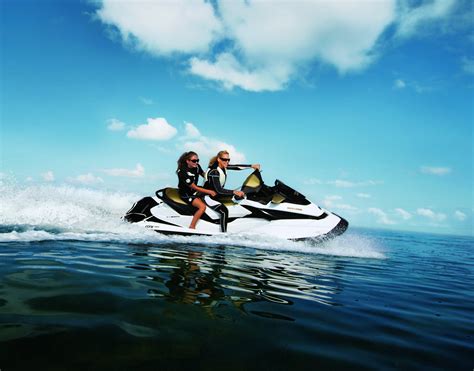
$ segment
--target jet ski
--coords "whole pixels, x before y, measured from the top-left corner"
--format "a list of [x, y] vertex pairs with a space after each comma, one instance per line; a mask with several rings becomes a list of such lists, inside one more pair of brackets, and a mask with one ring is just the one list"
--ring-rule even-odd
[[[142, 225], [146, 228], [163, 234], [180, 235], [201, 235], [208, 236], [230, 234], [250, 234], [267, 235], [290, 240], [324, 240], [340, 235], [345, 232], [348, 227], [348, 222], [343, 218], [312, 203], [305, 196], [277, 179], [272, 187], [265, 184], [259, 170], [256, 170], [248, 176], [241, 187], [241, 191], [245, 193], [246, 197], [240, 200], [235, 198], [219, 199], [228, 209], [229, 215], [226, 234], [220, 231], [219, 214], [208, 206], [205, 212], [197, 224], [196, 229], [189, 229], [188, 227], [196, 210], [193, 206], [186, 204], [180, 197], [177, 188], [165, 188], [158, 190], [154, 196], [144, 198], [135, 203], [123, 218], [125, 221]], [[205, 196], [204, 201], [212, 205], [216, 203]]]

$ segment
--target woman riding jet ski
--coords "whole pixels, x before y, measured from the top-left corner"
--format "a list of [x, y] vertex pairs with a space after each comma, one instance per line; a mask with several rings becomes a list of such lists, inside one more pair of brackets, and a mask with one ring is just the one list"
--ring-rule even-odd
[[206, 209], [206, 205], [201, 198], [206, 194], [214, 197], [218, 194], [214, 191], [209, 189], [205, 189], [197, 185], [200, 175], [204, 177], [204, 173], [199, 163], [199, 159], [197, 153], [190, 151], [188, 152], [184, 152], [177, 161], [178, 167], [176, 172], [179, 180], [178, 189], [181, 199], [186, 203], [195, 207], [196, 210], [189, 226], [190, 229], [195, 229], [197, 223]]
[[[244, 199], [238, 200], [230, 194], [225, 198], [220, 200], [228, 211], [227, 228], [227, 234], [249, 234], [266, 235], [289, 240], [325, 239], [334, 237], [343, 233], [348, 227], [348, 222], [339, 216], [312, 203], [304, 196], [279, 180], [275, 181], [274, 186], [268, 186], [264, 183], [258, 168], [246, 178], [239, 192], [246, 194]], [[155, 196], [143, 198], [134, 204], [124, 217], [124, 220], [141, 225], [148, 229], [165, 234], [188, 235], [225, 235], [221, 230], [221, 213], [215, 211], [211, 206], [215, 206], [209, 196], [204, 197], [207, 207], [195, 229], [188, 228], [197, 209], [184, 201], [176, 188], [164, 188], [157, 191]], [[208, 173], [208, 182], [213, 182], [211, 175], [212, 169]]]
[[229, 190], [224, 188], [227, 177], [226, 169], [233, 170], [241, 170], [247, 168], [252, 168], [256, 170], [260, 170], [260, 164], [248, 165], [230, 165], [229, 151], [220, 151], [217, 155], [212, 158], [209, 163], [209, 167], [204, 176], [205, 180], [204, 189], [211, 190], [217, 193], [217, 198], [213, 199], [207, 199], [206, 202], [212, 209], [220, 214], [220, 222], [221, 232], [227, 232], [228, 210], [224, 203], [218, 201], [223, 198], [235, 196], [241, 199], [245, 197], [245, 195], [242, 191], [234, 190]]

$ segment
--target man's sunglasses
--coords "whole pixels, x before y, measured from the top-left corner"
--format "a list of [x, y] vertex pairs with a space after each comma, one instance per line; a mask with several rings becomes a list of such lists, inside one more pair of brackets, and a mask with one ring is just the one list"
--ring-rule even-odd
[[193, 159], [188, 161], [195, 163], [199, 163], [199, 159]]
[[230, 161], [230, 158], [220, 158], [221, 161], [228, 162]]

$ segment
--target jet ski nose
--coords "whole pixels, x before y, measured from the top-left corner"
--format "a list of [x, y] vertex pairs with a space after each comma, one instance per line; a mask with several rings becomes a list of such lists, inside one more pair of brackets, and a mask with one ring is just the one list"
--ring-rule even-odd
[[340, 216], [340, 220], [338, 223], [331, 232], [336, 236], [343, 234], [348, 228], [349, 225], [348, 221], [341, 217]]

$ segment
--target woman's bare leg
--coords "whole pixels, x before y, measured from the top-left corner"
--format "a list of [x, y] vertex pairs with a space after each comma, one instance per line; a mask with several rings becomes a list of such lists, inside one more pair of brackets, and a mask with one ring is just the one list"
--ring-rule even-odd
[[192, 203], [192, 205], [198, 209], [195, 213], [189, 227], [191, 229], [195, 229], [197, 222], [201, 217], [205, 211], [206, 210], [206, 206], [204, 202], [200, 199], [199, 198], [195, 198]]

